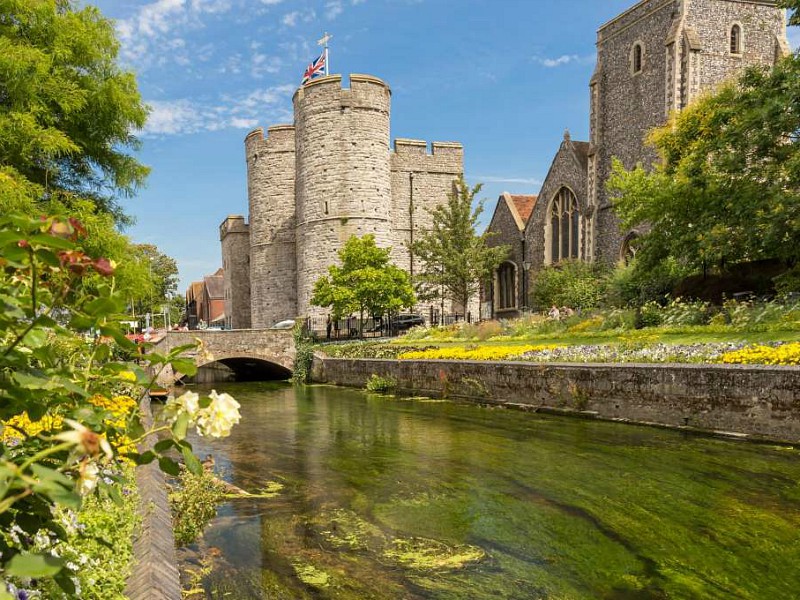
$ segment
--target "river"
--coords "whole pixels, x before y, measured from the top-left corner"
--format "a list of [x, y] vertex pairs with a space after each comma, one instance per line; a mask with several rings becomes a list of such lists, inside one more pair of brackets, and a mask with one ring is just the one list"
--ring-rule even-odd
[[221, 506], [200, 543], [181, 553], [183, 570], [197, 572], [195, 598], [246, 600], [251, 598], [434, 599], [515, 599], [800, 598], [800, 452], [790, 448], [724, 441], [653, 428], [534, 414], [430, 399], [403, 399], [326, 386], [298, 388], [283, 384], [216, 384], [217, 390], [232, 393], [242, 405], [242, 422], [222, 441], [193, 440], [198, 455], [212, 454], [223, 478], [252, 493], [268, 490], [271, 497], [234, 500]]

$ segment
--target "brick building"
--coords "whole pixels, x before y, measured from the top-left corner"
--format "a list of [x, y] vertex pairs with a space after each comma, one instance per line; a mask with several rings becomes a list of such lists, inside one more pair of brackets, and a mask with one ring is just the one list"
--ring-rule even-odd
[[590, 141], [573, 141], [567, 131], [551, 166], [523, 232], [524, 245], [520, 246], [519, 233], [507, 225], [508, 202], [501, 197], [489, 230], [495, 232], [494, 243], [524, 248], [524, 255], [512, 254], [483, 294], [483, 316], [514, 314], [527, 305], [523, 290], [529, 289], [530, 278], [542, 267], [568, 258], [613, 263], [625, 257], [636, 231], [622, 231], [606, 190], [613, 157], [630, 169], [640, 162], [651, 166], [657, 157], [643, 142], [649, 130], [664, 124], [671, 111], [681, 110], [694, 99], [753, 65], [772, 65], [789, 52], [784, 11], [776, 7], [774, 0], [643, 0], [600, 27], [597, 33], [597, 66], [589, 84]]

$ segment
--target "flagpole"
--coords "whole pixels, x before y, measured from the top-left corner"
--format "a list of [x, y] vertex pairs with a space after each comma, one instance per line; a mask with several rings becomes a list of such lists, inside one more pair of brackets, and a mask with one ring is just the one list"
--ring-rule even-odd
[[325, 32], [323, 37], [318, 41], [318, 45], [324, 46], [324, 58], [325, 76], [329, 75], [330, 71], [329, 66], [329, 53], [328, 42], [334, 37]]

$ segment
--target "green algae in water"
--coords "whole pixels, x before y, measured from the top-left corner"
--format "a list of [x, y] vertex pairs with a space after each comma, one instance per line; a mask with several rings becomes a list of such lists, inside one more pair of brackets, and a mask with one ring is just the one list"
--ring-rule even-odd
[[393, 540], [393, 547], [383, 552], [385, 557], [396, 562], [405, 567], [417, 570], [451, 570], [460, 569], [486, 559], [486, 553], [478, 547], [466, 545], [449, 546], [439, 541], [420, 538], [410, 538]]
[[[480, 408], [456, 403], [425, 403], [399, 399], [371, 401], [359, 392], [327, 387], [258, 389], [238, 386], [230, 390], [242, 404], [243, 421], [225, 441], [192, 440], [199, 452], [211, 452], [228, 462], [234, 483], [248, 489], [263, 489], [268, 474], [279, 473], [289, 485], [274, 499], [244, 498], [226, 506], [208, 534], [229, 558], [223, 579], [216, 572], [209, 577], [238, 600], [272, 597], [317, 598], [550, 600], [711, 599], [789, 600], [800, 587], [800, 453], [792, 449], [727, 442], [660, 430]], [[310, 566], [329, 577], [324, 588], [301, 581], [295, 565]], [[469, 558], [473, 548], [484, 554], [478, 559], [447, 563], [448, 557]], [[230, 516], [237, 516], [236, 526], [228, 526]], [[235, 586], [237, 571], [245, 585]]]
[[305, 584], [315, 588], [325, 588], [329, 586], [331, 577], [328, 574], [310, 564], [294, 563], [293, 565], [298, 578]]

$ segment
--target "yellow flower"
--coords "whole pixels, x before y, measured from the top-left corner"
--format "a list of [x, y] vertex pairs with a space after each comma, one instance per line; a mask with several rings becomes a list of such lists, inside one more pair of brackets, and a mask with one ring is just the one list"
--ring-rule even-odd
[[124, 381], [135, 383], [137, 379], [135, 374], [131, 371], [123, 371], [119, 373], [119, 378]]

